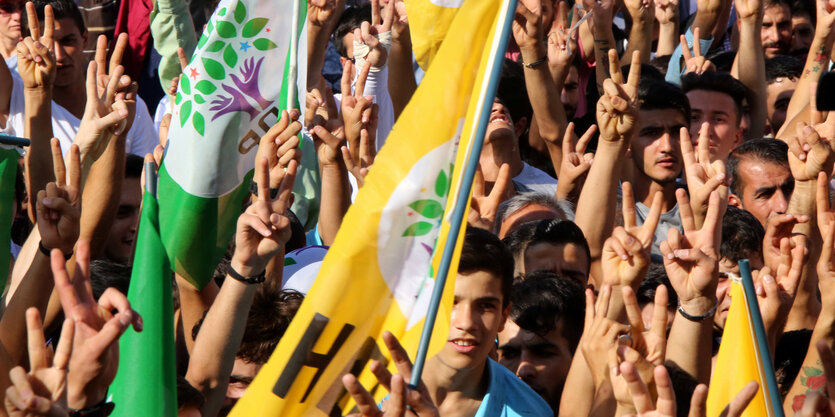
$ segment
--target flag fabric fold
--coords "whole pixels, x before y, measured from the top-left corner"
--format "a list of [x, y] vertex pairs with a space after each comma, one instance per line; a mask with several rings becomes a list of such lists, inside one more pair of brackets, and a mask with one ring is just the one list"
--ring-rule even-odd
[[8, 277], [10, 264], [10, 257], [11, 229], [13, 218], [16, 178], [20, 153], [16, 148], [0, 145], [0, 185], [0, 253], [6, 254], [0, 257], [0, 289], [5, 288], [5, 284]]
[[129, 290], [127, 296], [133, 309], [142, 315], [144, 328], [140, 334], [130, 327], [119, 340], [120, 355], [117, 375], [109, 390], [111, 401], [116, 404], [112, 416], [149, 416], [172, 417], [177, 415], [176, 359], [173, 320], [172, 278], [171, 269], [160, 236], [158, 203], [152, 192], [144, 193], [136, 248]]
[[[279, 118], [282, 110], [289, 108], [286, 99], [289, 86], [298, 81], [290, 77], [290, 34], [293, 0], [222, 0], [199, 40], [194, 54], [180, 79], [168, 142], [160, 171], [159, 196], [162, 239], [174, 270], [200, 289], [206, 284], [230, 242], [252, 175], [257, 147], [261, 138]], [[305, 22], [306, 0], [301, 0], [300, 21]], [[298, 108], [296, 101], [289, 107]]]
[[[414, 357], [434, 283], [434, 278], [450, 226], [449, 217], [455, 194], [470, 191], [470, 185], [461, 185], [461, 172], [473, 138], [478, 99], [483, 98], [490, 57], [503, 54], [493, 45], [501, 7], [507, 8], [508, 0], [466, 0], [454, 17], [447, 38], [437, 52], [435, 65], [430, 69], [393, 128], [349, 211], [310, 291], [276, 350], [232, 411], [231, 416], [328, 415], [336, 402], [344, 409], [350, 405], [341, 383], [341, 376], [348, 371], [361, 376], [360, 380], [378, 399], [385, 395], [385, 390], [374, 385], [375, 379], [365, 369], [371, 358], [388, 363], [388, 353], [379, 337], [386, 330], [391, 331]], [[454, 280], [446, 285], [430, 352], [436, 352], [446, 341]], [[450, 269], [454, 278], [464, 234], [460, 232]]]

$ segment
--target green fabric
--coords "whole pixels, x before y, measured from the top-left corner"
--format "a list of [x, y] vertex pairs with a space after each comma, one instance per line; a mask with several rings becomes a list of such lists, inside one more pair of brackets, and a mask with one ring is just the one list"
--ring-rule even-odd
[[132, 308], [143, 317], [144, 329], [140, 334], [130, 327], [121, 338], [119, 344], [120, 351], [119, 368], [115, 379], [110, 388], [110, 400], [116, 404], [112, 416], [149, 416], [172, 417], [177, 416], [177, 397], [176, 362], [173, 321], [172, 274], [159, 233], [158, 202], [149, 191], [144, 196], [136, 250], [128, 295]]
[[10, 263], [10, 237], [14, 199], [15, 183], [19, 154], [15, 149], [0, 148], [0, 292], [2, 292], [6, 282], [8, 275]]
[[177, 0], [156, 0], [150, 15], [150, 28], [154, 43], [154, 47], [161, 57], [158, 69], [160, 81], [163, 91], [167, 92], [170, 88], [171, 80], [182, 73], [177, 52], [177, 47], [182, 47], [187, 57], [191, 57], [197, 45], [197, 38], [195, 29], [185, 1]]
[[302, 152], [302, 157], [298, 169], [293, 191], [294, 199], [291, 209], [303, 225], [306, 231], [310, 231], [318, 224], [318, 220], [321, 196], [321, 179], [315, 147], [312, 138], [307, 134], [302, 134], [301, 148]]

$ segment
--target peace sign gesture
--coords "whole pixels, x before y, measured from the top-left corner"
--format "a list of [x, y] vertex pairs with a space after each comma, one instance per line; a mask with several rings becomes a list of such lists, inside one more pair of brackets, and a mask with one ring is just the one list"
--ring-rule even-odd
[[709, 196], [714, 191], [719, 191], [720, 201], [727, 201], [728, 189], [726, 178], [725, 164], [720, 160], [712, 158], [710, 152], [709, 123], [705, 122], [700, 127], [698, 142], [698, 156], [694, 151], [688, 128], [683, 126], [680, 131], [680, 143], [687, 183], [690, 193], [690, 204], [694, 217], [696, 227], [701, 227], [708, 207]]
[[615, 286], [620, 285], [637, 288], [644, 277], [650, 261], [650, 251], [654, 238], [655, 230], [660, 219], [663, 201], [662, 193], [657, 191], [653, 198], [649, 214], [642, 226], [637, 226], [635, 203], [631, 184], [625, 181], [622, 185], [622, 207], [624, 226], [615, 228], [611, 237], [605, 241], [601, 256], [601, 266], [604, 283]]
[[634, 134], [634, 130], [637, 129], [638, 109], [637, 93], [640, 76], [640, 51], [635, 51], [632, 58], [628, 81], [624, 83], [620, 67], [620, 62], [616, 51], [612, 48], [609, 52], [609, 67], [610, 77], [603, 82], [603, 92], [597, 104], [597, 123], [600, 130], [600, 137], [603, 142], [616, 142], [627, 141]]
[[[255, 169], [260, 170], [260, 177], [270, 179], [258, 183], [258, 199], [250, 205], [244, 213], [238, 218], [236, 236], [236, 248], [231, 261], [232, 268], [240, 274], [246, 277], [254, 277], [260, 275], [265, 269], [269, 261], [284, 248], [291, 235], [290, 223], [285, 214], [292, 202], [292, 190], [297, 172], [298, 162], [294, 160], [290, 160], [286, 171], [278, 170], [271, 172], [266, 158], [258, 158]], [[274, 182], [279, 184], [277, 197], [272, 198], [270, 194], [270, 184]]]
[[508, 198], [508, 189], [511, 185], [510, 180], [510, 168], [509, 164], [502, 164], [499, 170], [496, 181], [488, 194], [485, 190], [485, 183], [483, 174], [480, 168], [477, 168], [473, 184], [473, 192], [468, 220], [469, 225], [490, 231], [494, 230], [496, 216], [500, 203]]
[[28, 333], [28, 346], [30, 365], [30, 371], [28, 375], [20, 365], [14, 368], [8, 373], [12, 384], [6, 391], [5, 406], [9, 417], [67, 416], [67, 368], [72, 350], [74, 335], [74, 324], [72, 320], [65, 319], [61, 332], [60, 340], [53, 356], [47, 349], [43, 329], [43, 325], [40, 314], [37, 308], [31, 307], [26, 312], [26, 322]]
[[556, 198], [561, 199], [569, 198], [576, 202], [582, 189], [586, 177], [593, 161], [594, 153], [585, 153], [588, 144], [596, 131], [596, 125], [592, 125], [575, 143], [574, 138], [574, 123], [570, 122], [566, 129], [562, 143], [562, 160], [558, 177], [557, 191]]
[[697, 74], [701, 74], [706, 71], [716, 69], [715, 65], [701, 54], [701, 46], [699, 41], [700, 31], [698, 27], [693, 30], [693, 53], [691, 54], [685, 35], [680, 35], [681, 49], [685, 64], [685, 72], [688, 73], [694, 72]]
[[57, 70], [53, 49], [54, 16], [52, 7], [48, 4], [44, 9], [44, 29], [42, 34], [35, 7], [32, 2], [26, 2], [26, 8], [27, 18], [30, 32], [30, 36], [23, 39], [16, 47], [18, 58], [18, 71], [26, 88], [42, 88], [51, 89]]
[[58, 139], [54, 138], [51, 141], [55, 182], [47, 184], [45, 190], [38, 191], [36, 208], [38, 212], [37, 222], [42, 244], [47, 249], [59, 249], [65, 254], [71, 254], [80, 231], [81, 176], [80, 157], [79, 148], [72, 144], [69, 155], [69, 175], [67, 175]]

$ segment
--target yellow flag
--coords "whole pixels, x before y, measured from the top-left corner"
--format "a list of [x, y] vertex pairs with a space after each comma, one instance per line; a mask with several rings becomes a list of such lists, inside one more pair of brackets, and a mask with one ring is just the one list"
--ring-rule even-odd
[[[509, 0], [466, 0], [450, 26], [448, 42], [444, 42], [437, 53], [438, 63], [427, 74], [392, 130], [349, 211], [310, 291], [276, 350], [232, 411], [230, 416], [326, 416], [337, 401], [343, 406], [349, 405], [340, 378], [347, 372], [361, 374], [371, 358], [387, 362], [388, 353], [380, 339], [381, 332], [388, 330], [400, 339], [413, 358], [434, 284], [434, 276], [450, 226], [448, 217], [458, 190], [464, 160], [470, 152], [479, 100], [486, 95], [485, 76], [493, 61], [501, 58], [495, 35], [500, 10], [507, 11]], [[464, 234], [460, 233], [429, 353], [436, 353], [446, 340], [451, 309], [454, 278]], [[359, 380], [370, 389], [375, 379], [366, 371]], [[372, 391], [378, 399], [386, 393], [376, 386]]]
[[758, 382], [759, 389], [756, 395], [743, 413], [742, 417], [761, 417], [774, 415], [767, 395], [769, 389], [777, 389], [777, 387], [769, 387], [764, 372], [772, 372], [765, 370], [757, 349], [754, 327], [742, 284], [731, 281], [730, 295], [732, 299], [725, 326], [719, 351], [710, 384], [707, 402], [707, 416], [718, 416], [744, 386], [753, 380]]
[[465, 0], [407, 0], [405, 3], [409, 20], [410, 34], [413, 51], [417, 62], [423, 70], [428, 70], [430, 63], [438, 52], [457, 13]]

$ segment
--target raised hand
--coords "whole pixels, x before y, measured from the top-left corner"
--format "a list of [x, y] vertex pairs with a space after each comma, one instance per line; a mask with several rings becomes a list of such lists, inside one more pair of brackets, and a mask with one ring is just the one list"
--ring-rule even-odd
[[68, 384], [68, 404], [70, 408], [81, 409], [97, 404], [104, 400], [107, 389], [115, 377], [118, 366], [118, 339], [131, 323], [136, 331], [142, 331], [142, 320], [138, 313], [132, 310], [129, 302], [125, 296], [114, 288], [108, 288], [97, 301], [93, 297], [89, 276], [90, 249], [88, 241], [79, 241], [77, 245], [75, 272], [71, 281], [65, 266], [64, 254], [59, 250], [53, 249], [51, 253], [51, 266], [55, 282], [55, 288], [59, 296], [65, 317], [75, 322], [75, 336], [69, 365]]
[[[267, 159], [259, 157], [256, 161], [256, 170], [260, 171], [260, 178], [269, 178], [258, 183], [258, 197], [238, 219], [235, 238], [236, 246], [230, 265], [236, 272], [245, 277], [254, 277], [260, 275], [265, 269], [269, 261], [281, 251], [291, 236], [290, 222], [286, 215], [286, 211], [291, 204], [291, 196], [299, 162], [292, 160], [288, 163], [286, 171], [282, 169], [276, 169], [271, 172]], [[270, 191], [270, 186], [273, 182], [279, 184], [277, 195], [272, 197]]]
[[323, 83], [322, 89], [315, 87], [307, 92], [305, 99], [305, 106], [306, 110], [304, 124], [310, 130], [315, 125], [320, 125], [324, 126], [330, 130], [335, 130], [336, 127], [341, 126], [341, 121], [339, 117], [339, 110], [336, 105], [332, 91], [328, 85]]
[[655, 12], [653, 4], [653, 0], [625, 0], [624, 4], [633, 20], [640, 20], [650, 22], [653, 20]]
[[757, 278], [756, 293], [766, 332], [769, 338], [770, 346], [773, 353], [777, 341], [785, 326], [790, 311], [796, 295], [801, 276], [808, 258], [808, 251], [805, 239], [795, 240], [795, 241], [785, 238], [780, 241], [780, 249], [781, 253], [779, 266], [776, 270], [776, 280], [770, 267], [765, 267], [759, 271]]
[[359, 73], [354, 88], [353, 94], [351, 94], [351, 75], [355, 66], [347, 60], [343, 68], [343, 73], [341, 81], [342, 98], [341, 105], [341, 112], [345, 134], [352, 157], [356, 161], [359, 157], [360, 132], [362, 128], [370, 129], [373, 96], [364, 96], [364, 89], [370, 68], [370, 64], [366, 63], [364, 67], [359, 69]]
[[610, 78], [604, 80], [603, 85], [604, 94], [602, 94], [597, 104], [597, 124], [600, 131], [600, 140], [607, 142], [624, 142], [628, 143], [638, 126], [638, 111], [637, 90], [640, 77], [640, 51], [636, 51], [633, 55], [627, 82], [624, 84], [617, 53], [613, 48], [609, 53], [609, 64]]
[[388, 56], [388, 48], [385, 39], [381, 39], [381, 35], [391, 31], [392, 24], [394, 17], [394, 3], [390, 1], [381, 11], [379, 0], [371, 0], [372, 12], [372, 22], [363, 22], [359, 28], [354, 29], [353, 50], [354, 58], [371, 64], [371, 67], [378, 68], [382, 68], [386, 63]]
[[680, 131], [680, 143], [688, 188], [690, 195], [690, 204], [694, 217], [696, 227], [701, 227], [708, 207], [709, 196], [714, 191], [719, 191], [720, 201], [726, 206], [727, 197], [729, 192], [726, 177], [725, 165], [723, 161], [711, 157], [710, 144], [709, 124], [705, 121], [700, 128], [698, 142], [698, 156], [694, 151], [688, 128], [682, 127]]
[[328, 25], [334, 15], [335, 5], [335, 0], [311, 0], [308, 4], [307, 18], [310, 24], [324, 27], [324, 26]]
[[79, 147], [82, 162], [86, 169], [103, 154], [108, 145], [110, 138], [125, 132], [128, 127], [127, 122], [130, 114], [130, 110], [124, 98], [117, 97], [117, 93], [122, 89], [130, 85], [129, 76], [126, 80], [122, 78], [124, 68], [119, 66], [112, 72], [103, 94], [99, 94], [96, 80], [98, 68], [98, 64], [93, 61], [88, 64], [87, 79], [87, 98], [85, 110], [77, 133], [74, 142]]
[[557, 187], [557, 199], [563, 199], [568, 198], [576, 201], [583, 186], [587, 175], [593, 161], [594, 153], [585, 153], [586, 147], [596, 131], [596, 125], [592, 125], [577, 141], [575, 145], [574, 138], [574, 123], [570, 122], [567, 127], [562, 143], [562, 162], [560, 166], [560, 171], [558, 175], [559, 181]]
[[376, 145], [371, 141], [371, 136], [366, 128], [361, 129], [361, 136], [359, 148], [359, 159], [354, 161], [347, 146], [343, 146], [340, 148], [342, 155], [343, 161], [347, 169], [355, 178], [359, 187], [363, 187], [365, 178], [376, 157]]
[[605, 241], [601, 257], [603, 283], [615, 286], [619, 285], [630, 286], [637, 289], [644, 277], [649, 266], [651, 249], [656, 228], [660, 218], [664, 196], [659, 191], [654, 195], [649, 214], [646, 220], [641, 226], [637, 226], [637, 222], [634, 199], [631, 184], [625, 181], [622, 186], [623, 201], [622, 206], [624, 226], [615, 228], [611, 236]]
[[819, 173], [817, 185], [816, 201], [817, 205], [817, 221], [820, 234], [823, 242], [820, 257], [817, 264], [817, 273], [822, 297], [822, 304], [824, 308], [835, 307], [835, 300], [831, 299], [835, 294], [835, 211], [830, 207], [829, 194], [829, 186], [825, 173]]
[[30, 36], [25, 38], [17, 44], [16, 48], [18, 57], [18, 70], [25, 88], [31, 89], [38, 88], [49, 89], [50, 94], [57, 70], [55, 57], [53, 53], [54, 44], [53, 40], [54, 26], [54, 17], [52, 6], [48, 5], [44, 8], [44, 27], [42, 33], [34, 4], [27, 1], [26, 6], [27, 19], [29, 26]]
[[77, 145], [72, 145], [69, 155], [69, 176], [65, 166], [58, 140], [54, 138], [51, 141], [55, 182], [47, 184], [46, 189], [38, 191], [36, 208], [38, 212], [37, 221], [38, 227], [41, 237], [41, 244], [48, 249], [59, 249], [66, 254], [72, 253], [80, 231], [81, 176], [80, 155]]
[[518, 1], [512, 28], [513, 37], [520, 49], [530, 49], [537, 48], [541, 43], [543, 30], [542, 19], [542, 13], [540, 0], [527, 0], [526, 2]]
[[[345, 136], [341, 127], [334, 131], [330, 131], [323, 126], [316, 125], [310, 132], [312, 136], [317, 154], [320, 167], [340, 167], [345, 164], [342, 153], [342, 149], [346, 141]], [[360, 133], [360, 143], [357, 150], [358, 160], [362, 160], [359, 156], [363, 151], [367, 153], [368, 141], [368, 137], [367, 130], [365, 136], [366, 145], [363, 149], [362, 142], [362, 132], [366, 129], [362, 129]]]
[[685, 35], [680, 36], [681, 47], [682, 55], [684, 59], [685, 71], [687, 73], [692, 73], [701, 74], [706, 71], [716, 69], [715, 65], [704, 56], [701, 54], [701, 46], [699, 41], [700, 37], [700, 29], [696, 27], [693, 31], [693, 53], [691, 54]]
[[599, 387], [610, 378], [610, 371], [608, 358], [619, 339], [627, 337], [630, 327], [607, 318], [612, 292], [612, 287], [604, 284], [601, 288], [596, 304], [591, 288], [586, 290], [586, 300], [585, 329], [580, 343], [584, 357], [591, 372], [595, 387]]
[[483, 174], [480, 168], [477, 169], [473, 185], [473, 192], [468, 220], [470, 226], [481, 228], [490, 231], [494, 230], [496, 216], [500, 203], [508, 198], [508, 188], [510, 184], [510, 168], [509, 164], [502, 164], [499, 170], [496, 181], [488, 194], [485, 190], [485, 184]]
[[[777, 270], [781, 261], [781, 240], [788, 239], [794, 242], [800, 240], [805, 241], [805, 237], [799, 234], [794, 234], [793, 229], [797, 224], [809, 222], [809, 216], [803, 215], [781, 214], [770, 218], [767, 223], [763, 242], [762, 252], [765, 266], [768, 267], [773, 271]], [[794, 247], [800, 243], [793, 243]]]
[[788, 155], [789, 163], [792, 175], [796, 181], [806, 181], [815, 180], [819, 172], [825, 172], [828, 176], [832, 176], [833, 164], [835, 161], [835, 153], [832, 149], [833, 145], [828, 138], [820, 136], [817, 130], [812, 126], [808, 125], [804, 122], [799, 122], [796, 128], [796, 136], [788, 139], [789, 151]]
[[655, 17], [658, 21], [660, 25], [670, 24], [678, 21], [678, 0], [655, 0], [654, 3], [655, 13]]
[[46, 346], [42, 320], [37, 308], [31, 307], [26, 312], [27, 333], [30, 370], [28, 374], [20, 365], [12, 369], [9, 374], [12, 385], [6, 390], [5, 407], [9, 417], [62, 416], [67, 416], [67, 368], [72, 351], [74, 336], [74, 322], [68, 318], [63, 323], [60, 340], [53, 356]]
[[718, 283], [718, 250], [721, 222], [719, 194], [715, 192], [711, 193], [707, 212], [703, 226], [697, 230], [686, 192], [680, 189], [676, 191], [684, 232], [683, 236], [676, 228], [670, 229], [667, 240], [661, 243], [660, 247], [664, 260], [665, 269], [672, 285], [679, 297], [681, 307], [690, 314], [696, 316], [709, 312], [716, 304], [716, 287]]
[[[557, 7], [556, 13], [550, 27], [548, 34], [548, 46], [547, 53], [549, 65], [552, 73], [558, 68], [566, 68], [570, 66], [577, 49], [577, 44], [578, 38], [577, 31], [571, 31], [571, 25], [568, 19], [568, 4], [564, 1], [560, 1]], [[575, 16], [575, 21], [578, 20]]]
[[642, 379], [637, 370], [634, 364], [628, 361], [624, 361], [620, 365], [618, 369], [628, 385], [636, 414], [627, 414], [627, 416], [648, 417], [672, 417], [676, 416], [676, 403], [672, 385], [669, 375], [665, 367], [661, 365], [657, 366], [653, 369], [653, 377], [657, 391], [658, 396], [654, 405], [652, 397], [646, 383]]
[[384, 412], [379, 410], [372, 396], [360, 385], [355, 376], [349, 373], [344, 376], [342, 380], [346, 388], [357, 403], [361, 414], [352, 414], [351, 416], [373, 417], [380, 416], [390, 417], [411, 416], [420, 416], [435, 417], [440, 415], [424, 383], [420, 383], [417, 390], [408, 389], [406, 385], [411, 376], [412, 364], [406, 351], [395, 337], [389, 332], [384, 332], [382, 337], [398, 373], [394, 376], [378, 361], [372, 360], [369, 368], [375, 376], [379, 384], [390, 392], [390, 399], [383, 403]]
[[256, 161], [266, 159], [269, 170], [266, 175], [259, 169], [255, 169], [253, 180], [259, 185], [266, 181], [271, 189], [276, 189], [280, 186], [282, 177], [281, 175], [288, 166], [290, 162], [294, 160], [299, 164], [301, 159], [301, 150], [299, 146], [300, 141], [298, 135], [302, 128], [301, 124], [297, 120], [300, 114], [296, 108], [289, 111], [283, 110], [280, 118], [276, 124], [271, 127], [269, 131], [262, 136], [256, 156]]
[[[734, 0], [734, 5], [737, 15], [740, 20], [754, 17], [763, 13], [762, 8], [763, 4], [763, 0]], [[699, 4], [698, 9], [706, 9], [714, 5], [719, 0], [699, 0], [698, 3]], [[705, 3], [705, 7], [702, 7], [702, 3]], [[712, 8], [718, 10], [718, 6]]]

